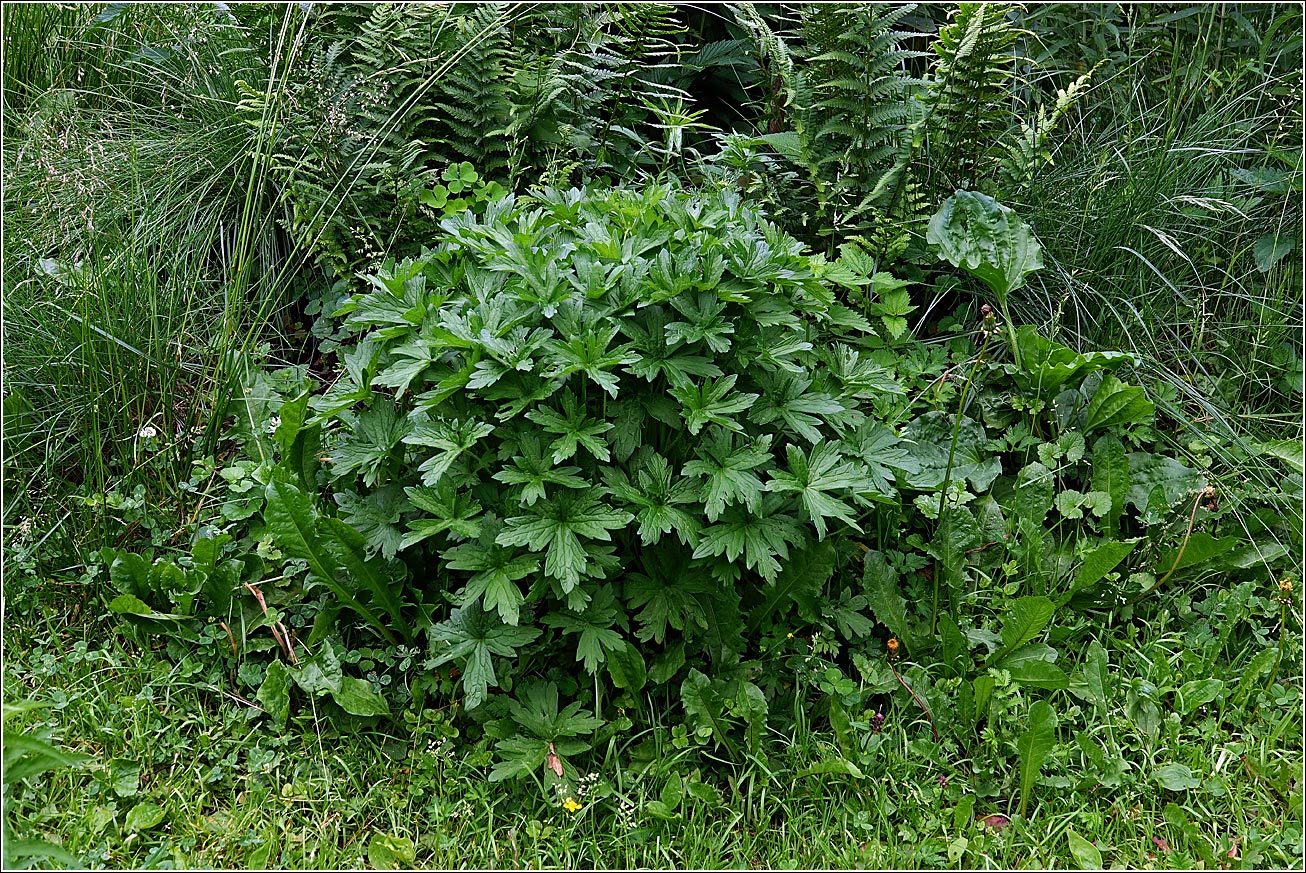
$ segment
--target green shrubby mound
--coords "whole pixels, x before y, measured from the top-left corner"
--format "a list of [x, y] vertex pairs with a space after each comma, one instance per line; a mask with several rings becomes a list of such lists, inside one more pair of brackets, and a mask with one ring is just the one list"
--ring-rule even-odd
[[456, 662], [471, 709], [533, 652], [547, 652], [550, 662], [664, 682], [683, 675], [685, 664], [730, 671], [762, 625], [798, 614], [815, 621], [826, 582], [851, 557], [847, 538], [896, 495], [894, 474], [916, 469], [884, 418], [904, 406], [903, 391], [877, 357], [884, 342], [864, 316], [839, 302], [832, 279], [857, 288], [873, 279], [846, 264], [804, 254], [799, 244], [730, 194], [694, 194], [655, 186], [636, 190], [542, 191], [445, 220], [441, 237], [419, 258], [386, 264], [368, 279], [371, 289], [343, 305], [343, 372], [296, 411], [306, 422], [294, 440], [316, 440], [327, 461], [318, 471], [275, 479], [268, 487], [268, 528], [279, 546], [298, 541], [295, 512], [314, 489], [331, 495], [340, 520], [359, 532], [364, 557], [385, 579], [356, 611], [382, 628], [408, 635], [404, 614], [429, 616], [430, 667]]

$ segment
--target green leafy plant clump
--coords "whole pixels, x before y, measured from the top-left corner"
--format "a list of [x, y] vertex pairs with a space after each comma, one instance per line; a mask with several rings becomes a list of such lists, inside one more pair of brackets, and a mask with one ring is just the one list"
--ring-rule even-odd
[[[833, 569], [833, 538], [854, 530], [894, 491], [892, 467], [909, 462], [874, 410], [894, 407], [902, 392], [870, 348], [882, 342], [864, 317], [838, 302], [826, 276], [833, 273], [862, 282], [848, 266], [803, 255], [800, 245], [731, 196], [703, 196], [652, 186], [638, 191], [543, 191], [444, 220], [444, 236], [419, 258], [384, 265], [341, 310], [345, 366], [327, 389], [298, 404], [301, 426], [286, 447], [312, 439], [327, 463], [294, 476], [284, 463], [267, 486], [267, 528], [277, 545], [308, 560], [313, 575], [330, 575], [334, 566], [315, 567], [302, 533], [309, 508], [305, 495], [319, 489], [332, 495], [341, 519], [363, 536], [350, 604], [384, 631], [411, 637], [405, 614], [425, 617], [432, 668], [453, 661], [461, 671], [466, 706], [474, 709], [502, 679], [495, 661], [566, 650], [591, 675], [618, 657], [666, 683], [687, 663], [730, 668], [746, 649], [745, 632], [777, 613], [808, 611]], [[379, 572], [385, 582], [361, 584]]]

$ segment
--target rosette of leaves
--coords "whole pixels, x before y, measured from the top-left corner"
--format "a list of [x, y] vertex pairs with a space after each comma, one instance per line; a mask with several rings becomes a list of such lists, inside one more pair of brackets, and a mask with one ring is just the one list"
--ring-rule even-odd
[[838, 301], [824, 276], [848, 276], [855, 266], [808, 257], [798, 243], [727, 193], [697, 194], [650, 186], [639, 190], [544, 190], [449, 218], [422, 257], [384, 265], [337, 314], [346, 340], [335, 382], [310, 399], [305, 427], [330, 461], [318, 475], [346, 520], [364, 536], [365, 561], [395, 564], [396, 596], [427, 630], [430, 667], [457, 665], [469, 708], [480, 704], [509, 671], [550, 664], [596, 674], [618, 656], [621, 676], [644, 674], [631, 658], [650, 659], [649, 681], [672, 682], [688, 658], [728, 675], [760, 619], [816, 612], [837, 565], [830, 541], [862, 528], [881, 502], [894, 502], [896, 471], [910, 461], [893, 430], [874, 421], [875, 402], [901, 390], [866, 349], [881, 342], [870, 323]]

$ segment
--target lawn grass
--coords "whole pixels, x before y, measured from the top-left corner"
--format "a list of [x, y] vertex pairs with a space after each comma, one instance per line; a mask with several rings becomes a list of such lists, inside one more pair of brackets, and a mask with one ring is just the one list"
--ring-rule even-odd
[[[862, 775], [798, 775], [815, 764], [844, 758], [828, 725], [814, 724], [767, 738], [765, 761], [722, 766], [718, 752], [677, 739], [665, 726], [621, 733], [579, 766], [597, 775], [572, 813], [530, 781], [491, 784], [485, 744], [470, 734], [455, 742], [435, 700], [421, 716], [385, 721], [329, 715], [310, 700], [297, 708], [284, 733], [270, 728], [257, 704], [234, 693], [228, 677], [208, 672], [194, 652], [173, 657], [118, 635], [103, 620], [68, 624], [59, 611], [6, 627], [5, 696], [47, 701], [49, 709], [28, 716], [27, 728], [48, 727], [59, 747], [91, 756], [91, 762], [15, 788], [9, 802], [14, 831], [60, 844], [86, 866], [130, 868], [383, 868], [389, 859], [426, 868], [895, 868], [955, 866], [1006, 869], [1074, 866], [1069, 832], [1093, 841], [1107, 867], [1184, 868], [1211, 859], [1235, 869], [1292, 867], [1303, 860], [1300, 673], [1265, 690], [1264, 678], [1193, 714], [1168, 713], [1153, 742], [1125, 716], [1125, 676], [1168, 689], [1214, 674], [1235, 678], [1251, 658], [1247, 650], [1206, 659], [1184, 638], [1194, 627], [1128, 625], [1121, 639], [1105, 639], [1120, 678], [1113, 704], [1102, 713], [1068, 695], [1059, 700], [1062, 742], [1041, 776], [1025, 820], [1017, 816], [1009, 738], [989, 736], [976, 749], [994, 757], [965, 759], [949, 737], [936, 745], [918, 712], [892, 712], [882, 734], [867, 733], [850, 756]], [[652, 816], [648, 803], [661, 797], [669, 772], [700, 777], [722, 797], [719, 806], [686, 796], [673, 821]], [[1119, 785], [1099, 785], [1072, 737], [1081, 730], [1125, 764]], [[1174, 791], [1157, 782], [1172, 764], [1190, 768], [1194, 787]], [[131, 818], [133, 807], [160, 806], [162, 819], [147, 828]], [[1012, 823], [995, 829], [981, 820], [994, 813]]]

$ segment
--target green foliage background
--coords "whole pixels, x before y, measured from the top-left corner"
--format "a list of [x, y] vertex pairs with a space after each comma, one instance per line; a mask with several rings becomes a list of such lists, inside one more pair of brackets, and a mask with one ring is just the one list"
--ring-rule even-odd
[[[1095, 785], [1176, 799], [1230, 797], [1218, 767], [1176, 758], [1177, 748], [1233, 742], [1237, 723], [1299, 763], [1302, 746], [1277, 713], [1299, 702], [1302, 535], [1301, 9], [1270, 5], [1219, 7], [813, 4], [389, 4], [4, 6], [4, 507], [7, 630], [67, 619], [64, 587], [78, 592], [77, 616], [244, 702], [262, 730], [284, 736], [311, 715], [334, 725], [438, 725], [488, 781], [534, 785], [540, 802], [579, 806], [591, 765], [608, 774], [584, 802], [605, 821], [625, 821], [624, 779], [649, 779], [638, 813], [650, 833], [773, 784], [939, 766], [956, 831], [910, 862], [974, 859], [976, 804], [998, 804], [1024, 828], [1056, 805], [1054, 788], [1086, 801]], [[1175, 842], [1204, 864], [1227, 852], [1192, 823], [1194, 804], [1155, 803]], [[1264, 765], [1276, 815], [1297, 827], [1273, 851], [1300, 858], [1300, 786]], [[372, 864], [411, 864], [414, 844], [386, 834], [365, 851]], [[37, 808], [34, 781], [6, 776], [6, 821]], [[45, 765], [76, 766], [38, 729], [13, 747]], [[160, 826], [164, 808], [140, 802], [122, 825], [134, 834]], [[1065, 844], [1076, 864], [1103, 859], [1085, 824]], [[69, 860], [55, 844], [31, 841], [21, 857]], [[903, 742], [889, 749], [886, 712]]]

